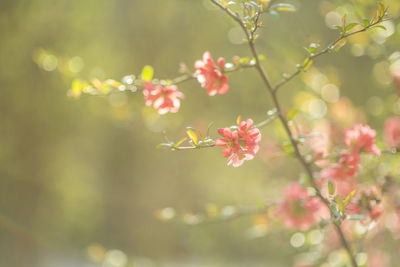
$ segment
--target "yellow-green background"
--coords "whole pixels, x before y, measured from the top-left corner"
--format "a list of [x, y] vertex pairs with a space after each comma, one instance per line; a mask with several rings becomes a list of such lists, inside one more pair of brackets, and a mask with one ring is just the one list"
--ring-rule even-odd
[[[238, 114], [260, 121], [267, 117], [267, 111], [272, 107], [268, 94], [255, 71], [247, 70], [230, 75], [230, 90], [227, 95], [209, 97], [195, 80], [178, 86], [186, 94], [179, 113], [159, 116], [149, 107], [145, 108], [142, 93], [124, 93], [107, 97], [84, 96], [79, 100], [69, 99], [66, 94], [74, 76], [89, 79], [93, 77], [119, 79], [128, 74], [138, 74], [145, 64], [153, 65], [157, 79], [177, 77], [179, 62], [185, 62], [192, 70], [194, 61], [201, 58], [204, 51], [209, 50], [215, 58], [223, 55], [229, 62], [234, 55], [250, 56], [247, 44], [232, 44], [236, 24], [203, 0], [79, 0], [1, 0], [0, 6], [0, 266], [103, 266], [88, 257], [87, 248], [96, 243], [108, 250], [119, 250], [127, 255], [129, 266], [290, 266], [297, 251], [289, 245], [290, 232], [275, 229], [264, 237], [252, 239], [246, 234], [253, 223], [252, 218], [243, 218], [232, 222], [194, 226], [158, 221], [154, 215], [156, 210], [170, 206], [180, 213], [202, 211], [208, 202], [219, 206], [243, 204], [254, 205], [261, 201], [277, 199], [287, 183], [299, 179], [300, 167], [293, 159], [278, 163], [256, 157], [239, 168], [228, 167], [219, 149], [173, 152], [154, 148], [162, 141], [161, 130], [165, 129], [171, 139], [180, 140], [187, 125], [203, 130], [213, 121], [212, 136], [216, 137], [216, 128], [233, 124]], [[303, 48], [312, 42], [320, 41], [322, 47], [337, 37], [337, 31], [328, 28], [325, 22], [325, 9], [331, 10], [336, 5], [346, 6], [350, 21], [353, 14], [368, 17], [374, 12], [375, 1], [301, 1], [292, 2], [299, 10], [295, 13], [285, 13], [277, 18], [266, 16], [257, 45], [266, 58], [263, 62], [274, 82], [279, 81], [282, 72], [293, 71], [296, 63], [301, 63], [306, 54]], [[377, 96], [383, 104], [381, 112], [366, 113], [367, 121], [381, 134], [384, 119], [396, 112], [391, 103], [397, 101], [390, 78], [379, 83], [373, 73], [377, 63], [386, 61], [400, 46], [400, 23], [397, 19], [392, 23], [396, 31], [381, 45], [364, 36], [371, 47], [373, 56], [354, 57], [351, 51], [352, 43], [346, 46], [336, 55], [326, 55], [314, 65], [339, 85], [341, 95], [349, 97], [357, 108], [367, 111], [370, 97]], [[297, 102], [293, 98], [301, 91], [310, 91], [300, 77], [296, 78], [279, 95], [286, 110]], [[56, 56], [59, 64], [55, 71], [47, 71], [33, 60], [41, 48]], [[264, 139], [275, 139], [280, 145], [286, 138], [276, 125], [262, 129]], [[74, 57], [82, 59], [85, 65], [80, 73], [74, 73], [61, 65]], [[394, 18], [398, 15], [399, 2], [391, 0], [390, 5]], [[396, 245], [389, 248], [395, 258]]]

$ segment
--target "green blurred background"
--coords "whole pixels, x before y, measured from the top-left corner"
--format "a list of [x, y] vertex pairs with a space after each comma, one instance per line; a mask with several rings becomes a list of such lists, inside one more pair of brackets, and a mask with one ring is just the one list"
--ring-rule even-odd
[[[195, 80], [178, 86], [186, 95], [179, 113], [161, 116], [145, 105], [141, 93], [122, 93], [104, 97], [85, 96], [78, 100], [68, 98], [66, 93], [74, 77], [119, 79], [128, 74], [138, 74], [145, 64], [153, 65], [157, 78], [172, 78], [178, 76], [179, 62], [185, 62], [192, 70], [194, 61], [201, 58], [204, 51], [209, 50], [215, 58], [223, 55], [229, 62], [233, 55], [250, 56], [249, 51], [233, 21], [206, 1], [196, 0], [153, 0], [141, 1], [119, 0], [34, 0], [1, 0], [0, 5], [0, 85], [0, 266], [116, 266], [290, 266], [297, 251], [289, 245], [290, 233], [276, 229], [259, 238], [254, 238], [252, 230], [255, 224], [253, 217], [241, 218], [231, 222], [190, 226], [175, 222], [167, 223], [156, 219], [155, 211], [167, 207], [174, 207], [178, 214], [201, 211], [211, 203], [220, 207], [228, 205], [251, 205], [276, 199], [288, 182], [297, 180], [301, 169], [294, 160], [271, 159], [268, 154], [273, 139], [280, 145], [286, 138], [277, 124], [263, 130], [264, 143], [259, 157], [238, 168], [228, 166], [219, 149], [172, 152], [155, 148], [162, 140], [161, 130], [165, 130], [171, 139], [178, 140], [183, 136], [185, 127], [190, 125], [205, 132], [210, 121], [214, 122], [213, 137], [216, 128], [233, 124], [238, 114], [260, 121], [267, 118], [267, 111], [272, 107], [268, 94], [256, 73], [250, 69], [230, 75], [230, 92], [223, 96], [209, 97]], [[354, 39], [337, 55], [328, 55], [320, 59], [307, 75], [292, 82], [279, 94], [284, 106], [301, 105], [318, 95], [318, 86], [307, 80], [310, 75], [324, 77], [337, 87], [333, 91], [350, 98], [375, 129], [381, 129], [386, 117], [400, 112], [400, 105], [390, 73], [400, 42], [399, 20], [388, 22], [389, 34], [377, 31]], [[306, 54], [303, 47], [320, 40], [322, 47], [337, 37], [337, 32], [327, 27], [344, 13], [348, 13], [348, 19], [372, 16], [376, 1], [292, 1], [299, 10], [295, 13], [283, 13], [277, 18], [266, 15], [263, 29], [257, 45], [266, 58], [264, 64], [275, 82], [279, 81], [282, 72], [293, 71], [296, 63], [301, 63]], [[388, 2], [393, 16], [397, 16], [400, 2], [393, 0]], [[326, 111], [317, 105], [318, 114], [313, 119], [324, 119]], [[336, 100], [328, 97], [326, 104], [328, 111]]]

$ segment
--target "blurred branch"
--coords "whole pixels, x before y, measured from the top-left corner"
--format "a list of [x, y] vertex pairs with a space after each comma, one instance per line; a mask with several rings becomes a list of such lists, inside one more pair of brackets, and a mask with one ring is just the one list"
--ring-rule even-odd
[[272, 116], [269, 118], [253, 126], [256, 128], [260, 128], [263, 127], [267, 125], [273, 121], [278, 117], [274, 115], [275, 116]]

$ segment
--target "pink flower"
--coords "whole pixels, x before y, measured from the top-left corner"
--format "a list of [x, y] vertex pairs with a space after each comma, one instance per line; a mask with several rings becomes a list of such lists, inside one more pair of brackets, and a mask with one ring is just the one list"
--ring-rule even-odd
[[326, 210], [324, 205], [321, 200], [315, 197], [310, 197], [305, 189], [296, 183], [292, 183], [285, 189], [284, 194], [285, 200], [280, 206], [277, 211], [278, 216], [282, 217], [284, 225], [289, 228], [295, 229], [306, 230], [320, 221], [326, 214]]
[[177, 87], [173, 85], [167, 86], [165, 87], [161, 85], [155, 85], [150, 82], [144, 82], [144, 88], [143, 93], [145, 98], [145, 102], [147, 106], [152, 106], [156, 109], [159, 114], [164, 114], [168, 112], [176, 113], [179, 109], [180, 105], [180, 101], [184, 96], [182, 92], [178, 91]]
[[250, 118], [248, 120], [240, 122], [239, 126], [236, 130], [232, 130], [229, 128], [222, 128], [218, 129], [218, 133], [225, 138], [215, 139], [215, 146], [224, 146], [222, 153], [224, 157], [229, 157], [228, 161], [228, 165], [232, 164], [235, 167], [242, 165], [245, 160], [250, 160], [254, 158], [259, 149], [259, 143], [261, 140], [261, 134], [258, 128], [253, 128], [253, 122]]
[[384, 125], [384, 136], [386, 144], [390, 147], [399, 148], [400, 150], [400, 117], [392, 117], [387, 119]]
[[248, 119], [245, 121], [241, 121], [237, 130], [239, 135], [243, 140], [244, 141], [244, 145], [249, 154], [255, 156], [259, 149], [259, 143], [261, 140], [261, 134], [259, 129], [257, 128], [253, 128], [253, 124], [254, 124], [252, 119]]
[[321, 178], [331, 179], [336, 180], [346, 180], [346, 179], [354, 176], [359, 169], [359, 163], [360, 161], [358, 153], [351, 153], [345, 150], [341, 152], [340, 158], [338, 162], [332, 164], [326, 168], [322, 170], [320, 174]]
[[228, 79], [226, 75], [225, 75], [220, 71], [224, 69], [225, 62], [225, 58], [219, 58], [217, 62], [219, 69], [216, 68], [213, 60], [209, 51], [206, 51], [203, 55], [203, 59], [195, 62], [195, 75], [203, 88], [208, 88], [207, 95], [213, 96], [217, 94], [225, 94], [229, 90]]
[[379, 156], [381, 152], [375, 143], [376, 131], [371, 129], [368, 125], [359, 125], [355, 125], [350, 129], [345, 130], [345, 142], [346, 146], [353, 148], [353, 152], [357, 153], [363, 150], [369, 153], [371, 153]]
[[238, 140], [239, 136], [237, 132], [238, 131], [233, 131], [229, 128], [220, 128], [219, 130], [218, 128], [218, 133], [222, 136], [226, 137], [224, 138], [216, 139], [215, 141], [215, 145], [218, 146], [224, 146], [222, 153], [224, 157], [230, 157], [232, 153], [236, 153], [240, 150], [240, 146]]

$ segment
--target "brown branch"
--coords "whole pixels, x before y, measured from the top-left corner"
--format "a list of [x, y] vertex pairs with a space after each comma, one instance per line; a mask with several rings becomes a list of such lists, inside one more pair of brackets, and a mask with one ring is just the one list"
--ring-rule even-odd
[[[325, 204], [330, 209], [330, 201], [323, 196], [320, 189], [316, 183], [311, 167], [302, 155], [299, 149], [297, 140], [294, 137], [289, 127], [286, 119], [282, 112], [280, 104], [277, 97], [277, 92], [276, 87], [273, 87], [263, 67], [260, 62], [258, 53], [255, 46], [254, 41], [254, 36], [252, 32], [249, 32], [247, 28], [241, 18], [226, 7], [216, 0], [210, 0], [212, 2], [227, 13], [231, 17], [236, 21], [237, 21], [244, 31], [246, 35], [252, 54], [256, 61], [255, 66], [266, 86], [269, 92], [272, 99], [274, 105], [277, 111], [278, 116], [289, 138], [293, 148], [296, 156], [305, 170], [310, 180], [311, 185], [315, 190], [317, 195]], [[357, 264], [355, 258], [339, 224], [334, 223], [340, 237], [342, 245], [348, 253], [353, 267], [357, 267]], [[326, 48], [326, 52], [322, 51], [313, 57], [316, 57], [325, 53], [329, 51]], [[333, 217], [333, 214], [330, 216]]]

